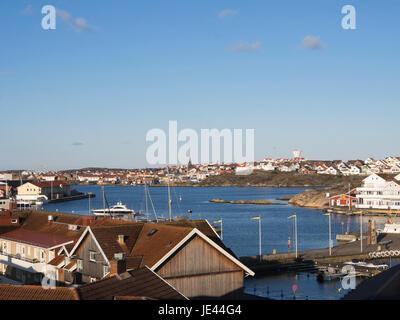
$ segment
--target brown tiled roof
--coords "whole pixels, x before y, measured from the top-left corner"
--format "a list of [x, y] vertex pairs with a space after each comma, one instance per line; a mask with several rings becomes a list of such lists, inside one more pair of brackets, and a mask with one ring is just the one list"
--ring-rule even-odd
[[91, 283], [80, 286], [77, 289], [80, 299], [85, 300], [114, 300], [117, 296], [119, 300], [122, 297], [143, 297], [155, 299], [184, 300], [186, 298], [156, 274], [148, 268], [145, 267], [134, 271], [127, 272], [119, 276], [115, 276]]
[[45, 248], [49, 248], [66, 243], [72, 240], [70, 237], [66, 237], [52, 234], [44, 233], [30, 230], [26, 230], [22, 228], [18, 228], [18, 229], [11, 231], [0, 236], [3, 239], [25, 243]]
[[[56, 213], [50, 212], [44, 212], [34, 211], [27, 214], [22, 225], [23, 229], [30, 230], [46, 233], [64, 236], [73, 238], [78, 239], [84, 230], [84, 228], [81, 228], [77, 231], [68, 230], [68, 224], [74, 224], [81, 216], [73, 214]], [[53, 223], [48, 223], [48, 218], [49, 214], [53, 216]]]
[[126, 269], [129, 270], [135, 270], [140, 268], [144, 266], [142, 265], [143, 259], [143, 257], [141, 256], [128, 256], [125, 258], [126, 264]]
[[[91, 228], [93, 233], [95, 237], [102, 249], [104, 253], [109, 260], [114, 258], [115, 253], [125, 252], [128, 256], [131, 251], [143, 227], [144, 223], [132, 223], [128, 225], [114, 226], [105, 226], [95, 227]], [[121, 245], [118, 241], [118, 235], [124, 235], [125, 245]]]
[[115, 295], [114, 300], [155, 300], [157, 299], [141, 296], [116, 296]]
[[0, 300], [79, 300], [79, 297], [75, 289], [71, 288], [61, 287], [57, 287], [54, 289], [45, 289], [41, 286], [36, 286], [26, 285], [20, 286], [4, 284], [0, 284]]
[[168, 225], [146, 223], [143, 227], [134, 247], [131, 253], [132, 256], [142, 256], [143, 260], [142, 264], [151, 267], [155, 264], [171, 250], [193, 230], [192, 228], [179, 227]]

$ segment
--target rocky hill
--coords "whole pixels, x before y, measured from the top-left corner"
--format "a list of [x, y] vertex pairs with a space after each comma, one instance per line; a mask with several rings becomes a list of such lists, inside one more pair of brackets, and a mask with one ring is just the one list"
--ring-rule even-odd
[[315, 174], [303, 175], [296, 172], [272, 172], [256, 170], [250, 175], [238, 175], [232, 173], [209, 177], [198, 184], [200, 186], [251, 186], [284, 187], [327, 187], [348, 186], [349, 183], [355, 186], [359, 186], [364, 177], [358, 176], [344, 176], [322, 175]]

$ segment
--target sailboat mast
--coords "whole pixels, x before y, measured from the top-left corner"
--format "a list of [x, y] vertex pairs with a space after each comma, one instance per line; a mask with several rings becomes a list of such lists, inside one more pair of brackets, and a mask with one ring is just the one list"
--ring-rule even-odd
[[145, 195], [145, 199], [146, 215], [147, 221], [149, 221], [148, 206], [148, 202], [147, 195], [148, 197], [147, 190], [147, 185], [145, 179], [144, 181], [144, 185]]
[[169, 219], [171, 223], [172, 220], [172, 215], [171, 202], [170, 187], [169, 170], [167, 166], [168, 186], [168, 197], [169, 213]]
[[102, 188], [102, 192], [103, 202], [103, 208], [105, 214], [105, 197], [104, 186], [100, 187]]

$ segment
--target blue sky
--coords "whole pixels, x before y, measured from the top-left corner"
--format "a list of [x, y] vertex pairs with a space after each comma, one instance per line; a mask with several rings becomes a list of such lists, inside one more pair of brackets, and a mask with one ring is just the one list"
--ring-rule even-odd
[[[316, 0], [292, 1], [151, 1], [5, 0], [0, 2], [0, 74], [1, 146], [0, 169], [37, 169], [41, 164], [53, 169], [99, 166], [132, 168], [147, 166], [145, 155], [148, 144], [145, 140], [147, 131], [153, 128], [168, 129], [168, 120], [177, 120], [179, 128], [255, 129], [255, 158], [291, 156], [291, 149], [300, 148], [308, 159], [348, 159], [400, 155], [398, 142], [400, 49], [398, 15], [400, 4], [395, 0], [375, 1], [371, 0], [327, 1]], [[41, 27], [41, 7], [49, 4], [57, 8], [57, 29], [44, 31]], [[357, 13], [357, 30], [344, 30], [341, 26], [341, 8], [346, 4], [354, 5]], [[308, 37], [316, 41], [314, 46], [302, 43]]]

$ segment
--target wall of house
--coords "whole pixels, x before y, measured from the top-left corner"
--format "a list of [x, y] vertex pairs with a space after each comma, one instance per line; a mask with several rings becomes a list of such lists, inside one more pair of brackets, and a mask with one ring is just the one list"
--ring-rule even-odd
[[30, 183], [26, 183], [21, 186], [20, 185], [17, 189], [19, 195], [39, 195], [42, 189]]
[[[91, 278], [101, 279], [104, 275], [104, 266], [108, 265], [106, 261], [101, 253], [99, 248], [95, 242], [90, 234], [88, 233], [77, 250], [74, 255], [77, 260], [82, 260], [82, 271], [77, 270], [81, 275], [82, 282], [89, 283]], [[90, 251], [96, 252], [95, 259], [96, 257], [96, 262], [90, 261]]]
[[0, 251], [6, 254], [10, 254], [14, 256], [19, 254], [23, 257], [32, 260], [36, 260], [41, 261], [41, 254], [43, 251], [44, 257], [44, 262], [48, 262], [53, 259], [55, 254], [53, 249], [51, 254], [48, 249], [38, 247], [13, 241], [2, 239], [0, 239]]
[[177, 253], [156, 270], [158, 274], [183, 294], [189, 298], [200, 297], [220, 297], [232, 293], [239, 294], [243, 291], [244, 274], [242, 269], [201, 238], [196, 235]]

